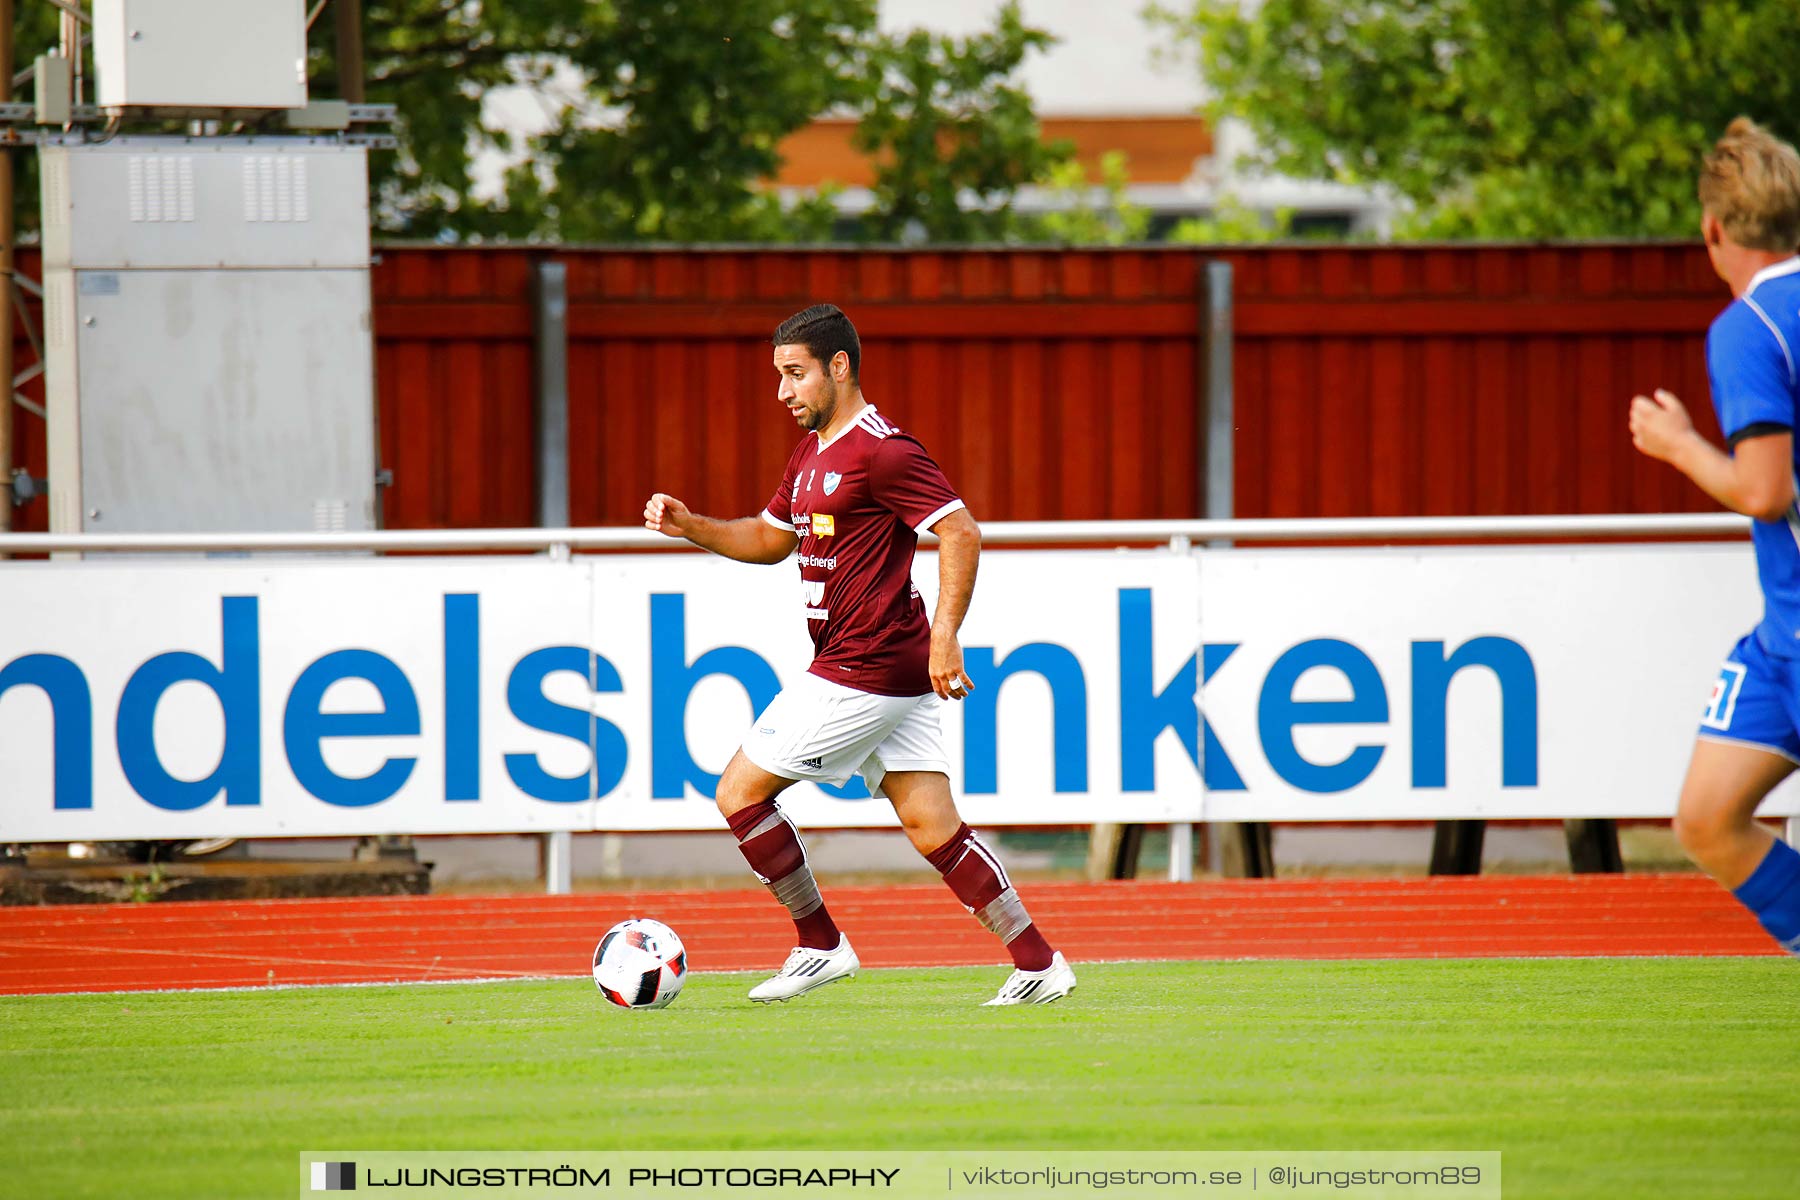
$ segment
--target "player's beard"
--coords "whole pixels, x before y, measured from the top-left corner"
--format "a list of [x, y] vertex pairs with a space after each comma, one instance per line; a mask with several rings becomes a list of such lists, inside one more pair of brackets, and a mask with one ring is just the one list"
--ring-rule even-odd
[[818, 407], [808, 407], [802, 427], [811, 432], [818, 432], [826, 426], [835, 414], [838, 398], [835, 381], [828, 376], [821, 387], [820, 396], [820, 403]]

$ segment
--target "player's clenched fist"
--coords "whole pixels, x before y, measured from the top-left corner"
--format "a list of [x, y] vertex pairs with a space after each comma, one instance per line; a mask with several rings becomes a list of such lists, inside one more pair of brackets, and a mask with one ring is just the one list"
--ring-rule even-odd
[[654, 493], [646, 504], [644, 512], [644, 523], [647, 528], [674, 537], [686, 536], [686, 523], [690, 513], [686, 506], [676, 498], [663, 493]]
[[1664, 389], [1657, 389], [1652, 397], [1641, 395], [1634, 397], [1629, 410], [1629, 425], [1635, 447], [1641, 452], [1656, 459], [1667, 461], [1674, 455], [1681, 441], [1693, 433], [1693, 425], [1686, 408], [1674, 394]]

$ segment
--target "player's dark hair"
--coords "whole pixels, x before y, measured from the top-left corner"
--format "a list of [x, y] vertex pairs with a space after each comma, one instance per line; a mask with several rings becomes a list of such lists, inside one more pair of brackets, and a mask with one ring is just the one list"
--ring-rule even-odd
[[859, 382], [860, 354], [860, 341], [854, 326], [841, 309], [831, 303], [820, 303], [809, 307], [783, 321], [774, 332], [773, 345], [801, 345], [826, 368], [838, 352], [843, 351], [848, 357], [850, 383]]

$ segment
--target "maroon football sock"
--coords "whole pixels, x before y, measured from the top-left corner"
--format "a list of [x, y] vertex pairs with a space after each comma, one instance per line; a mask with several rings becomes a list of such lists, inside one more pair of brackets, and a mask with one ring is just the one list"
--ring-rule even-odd
[[1035, 927], [992, 850], [964, 822], [945, 844], [925, 855], [960, 901], [992, 932], [999, 936], [1018, 968], [1033, 972], [1051, 967], [1054, 951]]
[[796, 828], [773, 800], [743, 808], [727, 818], [741, 851], [753, 871], [788, 910], [797, 930], [800, 946], [828, 950], [838, 947], [841, 935], [824, 904], [811, 871]]

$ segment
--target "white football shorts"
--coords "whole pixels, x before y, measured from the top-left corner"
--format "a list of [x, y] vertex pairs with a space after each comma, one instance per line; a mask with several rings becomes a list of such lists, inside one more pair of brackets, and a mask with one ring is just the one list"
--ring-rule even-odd
[[765, 771], [784, 778], [840, 785], [860, 773], [873, 796], [885, 796], [880, 785], [887, 772], [922, 771], [950, 773], [937, 709], [942, 702], [934, 693], [915, 697], [889, 697], [856, 690], [807, 673], [785, 688], [758, 717], [742, 744], [746, 757]]

